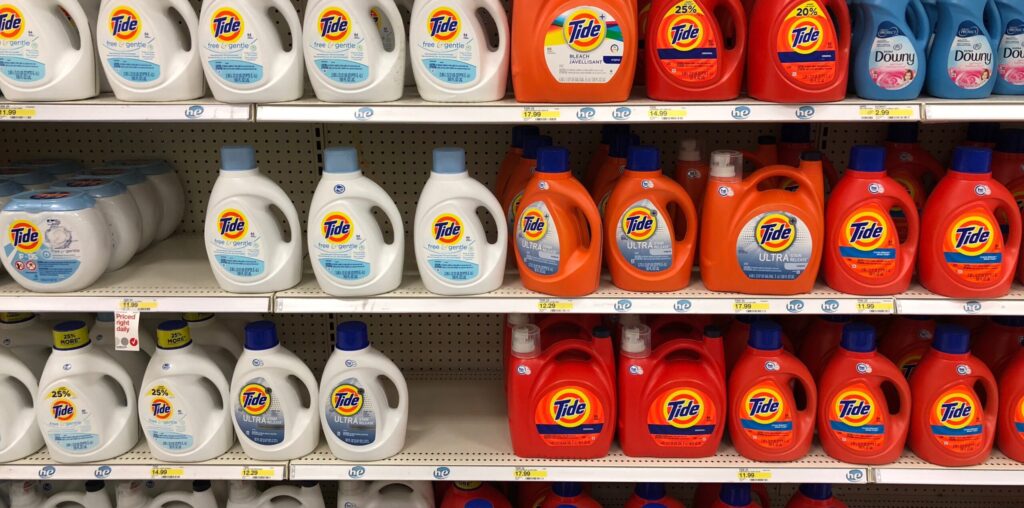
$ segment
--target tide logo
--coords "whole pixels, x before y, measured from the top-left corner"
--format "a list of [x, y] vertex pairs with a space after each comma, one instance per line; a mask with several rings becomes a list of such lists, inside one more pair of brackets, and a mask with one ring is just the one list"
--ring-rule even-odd
[[880, 214], [870, 211], [864, 211], [852, 215], [847, 221], [845, 228], [847, 232], [847, 241], [853, 247], [861, 251], [871, 251], [883, 246], [888, 238], [888, 232], [885, 221]]
[[161, 421], [166, 421], [170, 419], [173, 413], [173, 407], [170, 401], [165, 398], [154, 398], [151, 403], [151, 410], [154, 418]]
[[684, 15], [676, 18], [668, 26], [668, 36], [671, 46], [677, 50], [687, 52], [698, 48], [704, 40], [705, 34], [702, 21], [696, 17], [691, 15]]
[[789, 39], [790, 45], [794, 52], [805, 55], [813, 53], [819, 49], [823, 44], [822, 33], [822, 25], [817, 19], [804, 17], [798, 19], [789, 27]]
[[9, 227], [9, 240], [14, 248], [20, 252], [28, 254], [36, 252], [42, 246], [42, 236], [38, 227], [30, 222], [22, 220], [13, 222]]
[[138, 13], [129, 7], [125, 6], [119, 6], [112, 11], [110, 15], [110, 28], [112, 37], [118, 41], [123, 42], [131, 42], [138, 38], [141, 31], [142, 23]]
[[322, 222], [322, 230], [324, 238], [327, 242], [336, 245], [346, 244], [352, 237], [354, 233], [354, 227], [351, 218], [345, 214], [340, 212], [332, 212], [325, 216]]
[[462, 222], [457, 216], [450, 214], [443, 214], [434, 219], [432, 226], [432, 231], [435, 241], [444, 245], [454, 245], [460, 242], [464, 235], [464, 227]]
[[690, 428], [697, 424], [704, 418], [705, 412], [705, 406], [701, 396], [692, 390], [683, 389], [671, 393], [665, 400], [663, 413], [668, 424], [674, 427], [682, 429]]
[[347, 12], [343, 10], [335, 8], [327, 8], [320, 14], [319, 19], [321, 38], [327, 42], [338, 43], [344, 42], [351, 35], [351, 19]]
[[25, 26], [25, 21], [21, 11], [12, 5], [0, 5], [0, 40], [18, 40], [23, 33]]
[[229, 8], [222, 8], [215, 11], [211, 19], [211, 31], [215, 40], [222, 43], [231, 43], [238, 42], [244, 32], [245, 23], [241, 15], [236, 10]]
[[591, 413], [591, 403], [589, 398], [583, 390], [576, 388], [567, 388], [557, 392], [552, 396], [549, 408], [551, 417], [554, 422], [561, 427], [570, 428], [578, 427], [589, 420]]
[[589, 9], [579, 9], [567, 15], [563, 23], [563, 36], [566, 43], [573, 49], [580, 52], [589, 52], [599, 47], [604, 40], [606, 35], [607, 27], [601, 15]]
[[750, 391], [743, 399], [746, 403], [746, 409], [747, 417], [757, 423], [766, 425], [771, 424], [781, 419], [785, 409], [783, 399], [780, 393], [775, 389], [764, 387], [757, 387]]
[[70, 400], [64, 399], [60, 399], [53, 402], [51, 406], [51, 412], [54, 419], [59, 422], [64, 423], [72, 421], [75, 417], [76, 413], [76, 409], [74, 405]]
[[874, 417], [876, 412], [875, 405], [872, 398], [869, 394], [859, 390], [846, 390], [838, 395], [835, 400], [833, 410], [837, 420], [854, 427], [861, 427], [871, 422]]
[[758, 221], [755, 232], [758, 245], [766, 251], [776, 253], [785, 251], [792, 245], [795, 240], [796, 232], [790, 218], [780, 213], [769, 213], [764, 216]]
[[218, 234], [223, 238], [230, 241], [238, 241], [245, 237], [248, 231], [248, 222], [245, 216], [241, 211], [234, 209], [225, 209], [219, 214], [216, 225], [218, 229]]
[[529, 208], [523, 212], [520, 222], [520, 229], [524, 237], [528, 240], [534, 242], [540, 241], [546, 235], [547, 229], [547, 220], [541, 210], [534, 208]]
[[431, 38], [438, 42], [445, 43], [454, 41], [461, 32], [461, 19], [457, 12], [453, 9], [446, 7], [440, 7], [433, 10], [427, 18], [427, 30]]
[[269, 410], [271, 403], [271, 396], [270, 392], [265, 386], [255, 383], [250, 383], [243, 387], [239, 396], [240, 407], [248, 414], [254, 416], [261, 416]]
[[363, 406], [364, 399], [358, 388], [350, 384], [342, 384], [334, 389], [331, 398], [334, 409], [339, 415], [346, 417], [351, 417], [357, 414]]
[[977, 404], [971, 396], [962, 392], [955, 392], [946, 395], [938, 399], [935, 405], [935, 417], [940, 424], [948, 428], [955, 429], [963, 429], [971, 424]]
[[977, 256], [989, 252], [995, 240], [993, 224], [985, 217], [979, 216], [966, 216], [957, 221], [950, 230], [950, 241], [955, 251], [968, 256]]
[[621, 227], [624, 234], [630, 239], [636, 241], [644, 241], [652, 237], [656, 231], [657, 225], [657, 218], [649, 209], [642, 207], [634, 207], [626, 212], [623, 216]]

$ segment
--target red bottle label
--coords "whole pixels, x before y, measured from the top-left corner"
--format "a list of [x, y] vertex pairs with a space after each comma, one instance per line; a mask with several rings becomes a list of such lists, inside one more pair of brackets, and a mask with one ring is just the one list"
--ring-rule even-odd
[[596, 442], [607, 421], [607, 416], [599, 399], [590, 391], [582, 387], [561, 387], [550, 391], [542, 397], [536, 408], [535, 415], [536, 428], [541, 437], [549, 446], [564, 447], [572, 447], [589, 446]]
[[976, 452], [981, 449], [984, 443], [984, 436], [983, 410], [970, 386], [958, 385], [945, 392], [935, 400], [931, 406], [929, 421], [932, 435], [941, 446], [952, 453], [968, 455]]
[[783, 397], [781, 388], [775, 382], [768, 381], [757, 384], [745, 394], [738, 402], [737, 412], [740, 416], [741, 427], [749, 439], [761, 447], [773, 450], [778, 450], [790, 447], [794, 441], [793, 410]]
[[838, 43], [836, 33], [832, 22], [823, 6], [815, 0], [810, 0], [800, 4], [790, 11], [779, 27], [777, 39], [777, 57], [787, 76], [795, 82], [808, 85], [827, 85], [836, 79], [838, 71], [837, 55]]
[[887, 408], [880, 405], [868, 386], [862, 382], [857, 382], [838, 392], [831, 402], [828, 411], [829, 428], [838, 443], [852, 451], [861, 452], [873, 452], [882, 448], [886, 441], [884, 416]]
[[648, 431], [658, 446], [680, 448], [699, 448], [707, 443], [719, 422], [717, 409], [707, 394], [697, 389], [676, 387], [663, 391], [650, 405], [647, 418]]
[[655, 47], [660, 65], [673, 77], [681, 82], [698, 83], [713, 80], [719, 74], [719, 36], [716, 29], [716, 23], [696, 0], [682, 0], [666, 12], [660, 23]]
[[857, 209], [844, 219], [842, 231], [837, 235], [839, 256], [844, 265], [855, 274], [864, 279], [874, 281], [890, 278], [896, 273], [898, 238], [889, 214], [875, 203]]
[[963, 281], [977, 285], [985, 285], [995, 283], [1001, 278], [1003, 271], [1003, 238], [993, 214], [985, 208], [978, 207], [965, 212], [949, 223], [943, 238], [943, 252], [945, 263], [953, 275]]
[[1013, 416], [1014, 430], [1017, 434], [1019, 439], [1024, 439], [1024, 397], [1020, 397], [1014, 404], [1013, 407], [1015, 408]]

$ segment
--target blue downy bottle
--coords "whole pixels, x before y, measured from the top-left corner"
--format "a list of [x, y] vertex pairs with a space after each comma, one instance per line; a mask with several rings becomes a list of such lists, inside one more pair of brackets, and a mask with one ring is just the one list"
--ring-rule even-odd
[[922, 3], [928, 16], [929, 20], [929, 30], [931, 34], [934, 34], [935, 29], [937, 25], [938, 17], [938, 13], [937, 0], [922, 0]]
[[1000, 34], [1001, 38], [996, 57], [997, 66], [996, 75], [997, 79], [994, 89], [994, 93], [1004, 95], [1019, 95], [1024, 94], [1024, 0], [996, 0], [1002, 20]]
[[999, 40], [1000, 17], [995, 0], [938, 0], [938, 21], [934, 39], [929, 54], [926, 87], [929, 94], [936, 97], [952, 99], [973, 99], [989, 97], [995, 85], [995, 58]]
[[[856, 94], [862, 98], [872, 100], [910, 100], [919, 96], [924, 85], [926, 70], [925, 50], [930, 34], [928, 16], [920, 0], [857, 0], [855, 7], [858, 13], [858, 35], [855, 47], [853, 77], [856, 84]], [[908, 18], [913, 24], [913, 28], [908, 23]]]

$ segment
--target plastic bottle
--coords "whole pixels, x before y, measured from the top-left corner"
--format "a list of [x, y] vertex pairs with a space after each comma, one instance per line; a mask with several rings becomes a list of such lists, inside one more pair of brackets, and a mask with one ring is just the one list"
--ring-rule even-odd
[[245, 350], [239, 358], [232, 377], [231, 394], [234, 428], [243, 450], [249, 457], [259, 460], [291, 460], [308, 454], [314, 450], [319, 442], [318, 408], [315, 404], [318, 388], [316, 380], [308, 366], [292, 352], [280, 345], [274, 323], [269, 321], [257, 321], [246, 326]]
[[11, 501], [10, 508], [56, 508], [70, 506], [85, 508], [113, 508], [111, 503], [110, 496], [106, 491], [104, 482], [96, 480], [85, 481], [85, 491], [74, 491], [68, 490], [55, 493], [45, 498], [38, 492], [37, 483], [28, 481], [16, 482], [10, 493]]
[[35, 401], [37, 422], [46, 441], [48, 453], [53, 460], [63, 463], [80, 463], [102, 461], [124, 454], [133, 448], [138, 440], [138, 417], [134, 384], [128, 372], [108, 354], [91, 344], [85, 323], [80, 321], [67, 321], [59, 324], [53, 328], [54, 349], [41, 375]]
[[934, 38], [927, 62], [926, 90], [930, 96], [951, 99], [974, 99], [987, 97], [991, 94], [996, 82], [996, 52], [1000, 30], [1002, 26], [995, 0], [937, 0], [937, 24]]
[[[702, 483], [697, 485], [694, 501], [693, 508], [710, 508], [713, 504], [719, 500], [720, 494], [724, 487], [731, 484], [722, 484]], [[764, 508], [770, 508], [771, 504], [768, 495], [766, 485], [762, 483], [749, 484], [751, 494], [757, 496], [757, 503], [749, 506]]]
[[1013, 460], [1020, 462], [1024, 461], [1024, 349], [1018, 347], [1017, 351], [1012, 355], [998, 379], [1000, 393], [999, 416], [997, 426], [997, 442], [1000, 451]]
[[106, 179], [119, 182], [126, 187], [130, 196], [135, 200], [142, 222], [142, 228], [138, 251], [142, 251], [149, 247], [156, 239], [157, 230], [161, 221], [161, 216], [163, 208], [156, 186], [135, 169], [126, 167], [97, 167], [84, 172], [82, 176], [94, 179]]
[[160, 241], [169, 237], [178, 229], [184, 215], [186, 198], [184, 189], [173, 166], [165, 160], [149, 159], [130, 159], [128, 160], [118, 160], [107, 162], [106, 165], [112, 167], [122, 167], [135, 169], [140, 173], [154, 186], [159, 197], [161, 210], [154, 240]]
[[[207, 252], [217, 282], [224, 290], [239, 293], [263, 293], [288, 289], [300, 282], [302, 267], [301, 223], [292, 200], [273, 180], [261, 174], [256, 164], [255, 149], [251, 146], [226, 146], [221, 149], [222, 168], [209, 198], [204, 228]], [[275, 206], [285, 217], [292, 237], [286, 242], [279, 221], [270, 211]]]
[[452, 487], [446, 493], [439, 508], [472, 508], [476, 507], [505, 508], [512, 508], [511, 504], [502, 493], [492, 486], [481, 482], [454, 482]]
[[[507, 255], [508, 231], [500, 203], [486, 187], [470, 177], [466, 169], [464, 149], [459, 148], [440, 148], [434, 150], [433, 158], [434, 164], [430, 177], [420, 195], [414, 221], [414, 249], [421, 278], [426, 289], [432, 293], [451, 296], [481, 294], [495, 290], [502, 285]], [[497, 235], [497, 242], [489, 243], [482, 223], [476, 215], [477, 208], [485, 208], [494, 219]]]
[[2, 312], [0, 316], [0, 344], [28, 367], [37, 377], [42, 371], [53, 347], [53, 338], [51, 326], [46, 323], [38, 315], [31, 313], [16, 313]]
[[750, 484], [722, 484], [717, 498], [709, 508], [754, 508], [758, 505], [753, 504], [752, 493], [752, 489]]
[[[199, 30], [199, 45], [202, 65], [212, 93], [218, 101], [229, 103], [269, 103], [296, 100], [302, 96], [304, 79], [303, 62], [302, 26], [294, 5], [287, 0], [204, 0], [198, 23], [206, 28]], [[291, 37], [290, 50], [284, 47], [275, 20], [271, 15], [272, 8], [278, 12], [286, 25]]]
[[1000, 377], [1008, 364], [1012, 361], [1024, 343], [1024, 317], [1016, 316], [992, 316], [985, 325], [975, 332], [971, 346], [971, 353], [986, 364], [996, 378]]
[[693, 139], [684, 139], [680, 141], [675, 169], [674, 178], [686, 190], [698, 212], [702, 209], [704, 194], [707, 184], [710, 169], [701, 154], [697, 140]]
[[[517, 125], [512, 127], [512, 142], [507, 151], [503, 159], [496, 178], [495, 192], [494, 193], [499, 199], [504, 195], [515, 170], [522, 158], [526, 139], [531, 136], [539, 136], [539, 129], [535, 126]], [[605, 153], [607, 153], [607, 146], [605, 146]]]
[[55, 183], [52, 187], [53, 190], [67, 192], [82, 192], [94, 199], [97, 208], [103, 216], [110, 232], [112, 254], [108, 260], [107, 271], [115, 271], [125, 266], [139, 250], [142, 241], [143, 227], [142, 218], [135, 200], [129, 192], [126, 186], [115, 180], [85, 177], [80, 177]]
[[[534, 171], [537, 165], [537, 157], [539, 149], [552, 146], [552, 137], [543, 135], [530, 135], [524, 140], [523, 154], [512, 170], [503, 194], [498, 195], [507, 220], [509, 231], [514, 231], [516, 226], [516, 220], [527, 184], [533, 176]], [[510, 235], [509, 242], [510, 251], [514, 250], [515, 235]]]
[[993, 152], [992, 163], [993, 178], [1007, 186], [1024, 176], [1024, 129], [1014, 128], [1000, 129], [997, 143]]
[[625, 130], [616, 134], [612, 141], [608, 156], [598, 169], [592, 186], [588, 187], [590, 193], [602, 214], [608, 198], [616, 183], [623, 172], [628, 159], [629, 150], [632, 146], [641, 144], [637, 136]]
[[[783, 123], [780, 130], [780, 136], [777, 149], [777, 164], [796, 167], [801, 165], [803, 154], [818, 150], [818, 144], [812, 137], [812, 125], [807, 123]], [[834, 188], [839, 180], [839, 175], [832, 162], [824, 153], [819, 152], [822, 159], [823, 174], [827, 188]], [[779, 188], [790, 190], [796, 183], [788, 179], [783, 179]]]
[[[912, 408], [909, 447], [920, 459], [939, 466], [960, 467], [980, 464], [989, 457], [995, 437], [999, 402], [996, 381], [986, 365], [969, 353], [969, 333], [967, 329], [956, 325], [937, 325], [932, 347], [921, 361], [910, 381], [913, 403]], [[979, 386], [983, 391], [983, 396], [976, 391]]]
[[[343, 297], [367, 296], [385, 293], [395, 289], [401, 284], [405, 247], [403, 218], [393, 200], [386, 191], [363, 174], [359, 165], [357, 151], [353, 148], [334, 147], [326, 150], [324, 156], [324, 173], [311, 202], [307, 234], [308, 249], [313, 270], [319, 285], [327, 294]], [[394, 232], [392, 242], [386, 243], [374, 210], [382, 210]]]
[[629, 132], [630, 128], [627, 124], [604, 124], [601, 129], [601, 141], [589, 160], [587, 167], [584, 173], [583, 183], [587, 189], [592, 191], [597, 174], [608, 157], [613, 141], [623, 131]]
[[117, 486], [116, 495], [117, 508], [162, 508], [169, 506], [184, 508], [220, 508], [209, 480], [197, 480], [192, 482], [191, 490], [177, 490], [164, 492], [150, 499], [144, 491], [144, 484], [140, 482], [122, 482]]
[[919, 0], [857, 0], [855, 8], [860, 12], [858, 29], [862, 35], [855, 45], [851, 72], [857, 95], [867, 100], [910, 100], [918, 97], [924, 86], [927, 66], [926, 52], [931, 34], [930, 23], [923, 5]]
[[0, 425], [0, 462], [9, 462], [21, 459], [36, 452], [45, 444], [36, 421], [36, 414], [34, 406], [34, 396], [37, 392], [40, 370], [34, 370], [8, 349], [0, 347], [0, 404], [4, 409], [5, 417]]
[[213, 314], [205, 313], [184, 313], [181, 318], [188, 323], [194, 342], [199, 345], [209, 348], [219, 348], [225, 350], [237, 359], [243, 351], [244, 338], [226, 323]]
[[801, 484], [798, 491], [791, 497], [785, 508], [846, 508], [847, 505], [833, 496], [831, 484]]
[[684, 504], [680, 501], [669, 496], [666, 491], [665, 484], [661, 483], [637, 483], [634, 489], [632, 496], [626, 501], [625, 508], [684, 508]]
[[996, 62], [996, 83], [992, 93], [1004, 95], [1019, 95], [1024, 94], [1024, 7], [1018, 2], [1010, 0], [996, 0], [1002, 22], [997, 35], [1001, 36], [997, 47]]
[[313, 481], [301, 482], [297, 485], [280, 485], [269, 488], [260, 494], [256, 487], [256, 482], [248, 481], [233, 480], [228, 482], [229, 488], [229, 497], [225, 508], [272, 508], [278, 506], [286, 506], [300, 508], [325, 508], [324, 497], [318, 482]]
[[546, 496], [541, 508], [601, 508], [602, 505], [585, 492], [581, 483], [575, 482], [555, 482], [552, 486], [551, 493]]
[[[484, 102], [500, 100], [505, 97], [508, 78], [510, 47], [509, 21], [502, 3], [497, 0], [416, 0], [413, 5], [410, 24], [409, 47], [417, 88], [422, 99], [434, 102]], [[480, 16], [481, 10], [491, 18], [497, 31], [497, 46], [491, 46], [488, 40], [489, 33]]]
[[823, 315], [815, 318], [812, 324], [808, 327], [807, 334], [800, 346], [798, 358], [808, 369], [816, 381], [820, 381], [832, 356], [840, 346], [844, 328], [852, 322], [850, 316], [830, 315]]
[[932, 318], [925, 316], [912, 316], [902, 315], [894, 318], [879, 344], [879, 352], [890, 359], [901, 370], [905, 378], [909, 380], [923, 356], [931, 347], [936, 324]]
[[523, 194], [515, 232], [515, 253], [521, 281], [526, 289], [556, 296], [580, 296], [590, 294], [598, 288], [601, 269], [602, 240], [601, 235], [601, 219], [596, 205], [584, 188], [571, 174], [568, 149], [547, 147], [538, 151], [537, 167]]
[[434, 508], [434, 501], [429, 482], [403, 481], [381, 481], [343, 480], [338, 483], [338, 508], [389, 508], [393, 507], [414, 508]]
[[[919, 139], [919, 123], [891, 123], [888, 128], [888, 134], [884, 145], [886, 149], [885, 167], [890, 177], [905, 187], [920, 211], [927, 196], [946, 172], [945, 168], [937, 159], [921, 146]], [[905, 214], [901, 211], [897, 214], [894, 209], [894, 219], [896, 219], [898, 229], [906, 224]]]

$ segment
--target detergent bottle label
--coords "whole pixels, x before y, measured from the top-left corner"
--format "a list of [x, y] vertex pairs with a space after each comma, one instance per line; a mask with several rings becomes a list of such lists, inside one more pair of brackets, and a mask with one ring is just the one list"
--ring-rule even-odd
[[367, 53], [366, 28], [358, 25], [346, 9], [330, 5], [317, 16], [319, 37], [314, 38], [310, 45], [313, 62], [322, 75], [333, 82], [342, 85], [358, 85], [368, 80], [370, 75], [369, 67], [370, 57]]
[[838, 72], [837, 54], [838, 42], [835, 30], [828, 13], [818, 1], [810, 0], [796, 5], [788, 14], [779, 27], [777, 39], [777, 58], [790, 79], [798, 83], [808, 85], [821, 85], [830, 83], [836, 79]]
[[586, 388], [575, 386], [563, 386], [548, 391], [540, 399], [536, 407], [534, 419], [537, 431], [541, 438], [547, 445], [555, 447], [580, 447], [594, 444], [608, 422], [603, 405], [596, 395]]
[[209, 66], [218, 78], [227, 83], [235, 85], [256, 85], [264, 80], [264, 69], [259, 49], [257, 34], [247, 30], [247, 21], [239, 11], [230, 7], [223, 7], [213, 10], [207, 22], [207, 28], [213, 37], [204, 47]]
[[846, 217], [840, 234], [836, 235], [838, 242], [839, 257], [850, 271], [863, 279], [870, 281], [880, 281], [891, 277], [896, 273], [898, 237], [888, 213], [876, 204], [872, 203], [855, 210]]
[[754, 217], [743, 227], [737, 240], [736, 252], [740, 267], [748, 278], [756, 280], [794, 280], [803, 274], [809, 264], [813, 250], [812, 238], [804, 222], [794, 215], [780, 211], [771, 211]]
[[45, 393], [43, 404], [50, 409], [50, 418], [40, 430], [49, 437], [48, 441], [69, 453], [87, 453], [99, 448], [101, 439], [99, 433], [102, 429], [95, 426], [92, 418], [95, 412], [88, 398], [75, 386], [71, 384], [65, 384], [51, 387]]
[[916, 351], [902, 356], [898, 362], [895, 362], [897, 366], [908, 381], [923, 357], [923, 353], [919, 351]]
[[358, 378], [347, 378], [340, 381], [330, 393], [329, 400], [325, 401], [327, 407], [325, 413], [329, 431], [339, 440], [349, 445], [356, 446], [365, 446], [375, 442], [378, 418], [374, 400], [368, 399], [365, 387]]
[[886, 434], [885, 417], [888, 409], [880, 405], [881, 399], [864, 383], [859, 381], [849, 385], [836, 393], [828, 409], [828, 426], [836, 442], [852, 451], [867, 453], [878, 451], [886, 444]]
[[933, 402], [929, 417], [929, 423], [932, 435], [939, 445], [951, 453], [964, 454], [972, 454], [984, 447], [984, 419], [983, 410], [971, 386], [961, 384], [953, 387], [946, 391]]
[[912, 41], [900, 28], [890, 21], [884, 21], [877, 26], [870, 53], [869, 70], [872, 81], [880, 88], [886, 90], [900, 90], [910, 85], [918, 75], [919, 69], [918, 54]]
[[90, 254], [85, 252], [82, 241], [71, 227], [65, 226], [60, 218], [50, 217], [45, 220], [46, 230], [42, 229], [37, 223], [29, 220], [13, 220], [8, 227], [8, 235], [4, 245], [5, 255], [9, 261], [7, 268], [12, 273], [16, 272], [27, 279], [40, 284], [58, 284], [74, 276], [81, 266], [83, 257]]
[[994, 67], [992, 46], [988, 38], [977, 24], [971, 21], [963, 21], [959, 26], [952, 42], [947, 61], [947, 71], [950, 78], [957, 87], [968, 90], [972, 90], [984, 87], [992, 77]]
[[720, 423], [719, 409], [715, 407], [710, 396], [701, 390], [687, 387], [674, 387], [664, 391], [656, 397], [649, 408], [647, 417], [648, 431], [659, 446], [671, 448], [698, 448], [706, 444]]
[[665, 216], [649, 199], [643, 199], [632, 204], [625, 209], [619, 220], [620, 225], [616, 240], [619, 252], [630, 265], [644, 272], [661, 272], [670, 268], [673, 261], [673, 244], [669, 227], [664, 221]]
[[561, 256], [559, 237], [557, 229], [545, 203], [541, 201], [536, 201], [526, 206], [520, 214], [516, 231], [516, 241], [519, 248], [519, 255], [523, 262], [530, 270], [539, 275], [551, 275], [557, 273], [559, 269]]
[[107, 61], [108, 67], [124, 80], [135, 83], [150, 83], [160, 78], [161, 68], [157, 61], [157, 52], [155, 46], [155, 37], [147, 31], [143, 20], [137, 11], [128, 6], [114, 4], [115, 6], [108, 14], [109, 37], [100, 38], [101, 44], [110, 51]]
[[461, 12], [455, 8], [441, 4], [434, 4], [438, 6], [431, 9], [426, 20], [428, 35], [414, 46], [419, 53], [418, 58], [426, 71], [435, 79], [442, 83], [450, 85], [469, 85], [479, 80], [480, 54], [480, 46], [486, 43], [481, 34], [475, 33], [474, 25], [468, 21], [474, 13]]
[[1015, 18], [1006, 22], [1006, 27], [999, 46], [998, 71], [1000, 77], [1006, 82], [1015, 86], [1024, 86], [1024, 20]]
[[1024, 439], [1024, 396], [1016, 400], [1011, 407], [1013, 408], [1013, 430], [1017, 435], [1017, 439]]
[[40, 34], [34, 30], [30, 29], [29, 21], [19, 8], [10, 4], [0, 4], [0, 72], [10, 80], [22, 83], [30, 83], [40, 81], [46, 77], [46, 65], [39, 60], [40, 54], [40, 37], [46, 38], [46, 34]]
[[192, 449], [195, 444], [194, 431], [190, 422], [191, 413], [186, 400], [180, 397], [166, 384], [156, 384], [145, 390], [145, 396], [146, 406], [140, 408], [144, 432], [149, 436], [150, 442], [170, 452], [183, 452]]
[[699, 83], [715, 79], [719, 72], [719, 36], [716, 22], [696, 0], [683, 0], [674, 5], [662, 18], [655, 43], [659, 63], [669, 75], [683, 82]]
[[259, 376], [248, 381], [237, 394], [235, 410], [235, 420], [242, 434], [251, 441], [258, 445], [270, 446], [282, 443], [285, 438], [286, 419], [279, 402], [273, 394], [273, 390], [267, 379]]
[[322, 237], [316, 239], [315, 246], [318, 252], [314, 258], [328, 274], [339, 280], [353, 282], [367, 278], [371, 273], [371, 263], [372, 259], [368, 251], [366, 239], [361, 235], [349, 211], [340, 207], [339, 209], [329, 211], [323, 214], [320, 219]]
[[738, 402], [737, 412], [739, 415], [742, 431], [752, 442], [763, 448], [777, 450], [788, 448], [794, 441], [793, 408], [784, 397], [782, 388], [773, 381], [763, 381], [748, 390]]
[[548, 69], [555, 80], [560, 83], [600, 84], [609, 82], [620, 69], [625, 46], [629, 41], [624, 41], [624, 36], [618, 22], [609, 12], [594, 6], [579, 6], [563, 12], [550, 22], [544, 42], [544, 56]]
[[456, 213], [441, 212], [430, 223], [430, 230], [426, 244], [422, 246], [428, 253], [426, 257], [427, 263], [437, 276], [449, 281], [460, 283], [470, 282], [480, 276], [480, 268], [477, 256], [477, 239], [467, 232], [464, 218]]
[[232, 276], [240, 278], [253, 278], [262, 276], [265, 271], [265, 255], [260, 234], [246, 211], [239, 208], [225, 208], [218, 213], [213, 224], [208, 227], [214, 228], [211, 245], [213, 254], [219, 267]]
[[950, 222], [943, 240], [943, 252], [946, 266], [954, 276], [965, 282], [977, 285], [986, 285], [999, 281], [1003, 272], [1003, 244], [1002, 235], [991, 212], [984, 208], [976, 207], [963, 213]]

